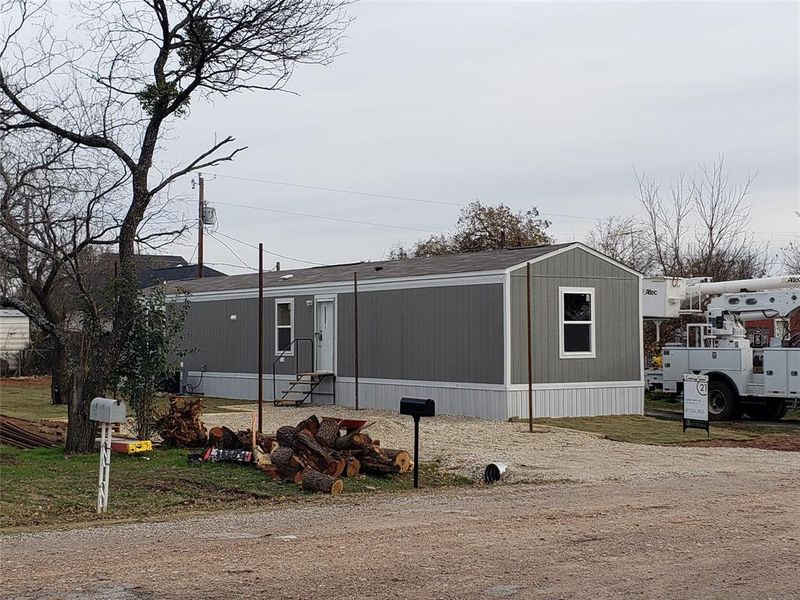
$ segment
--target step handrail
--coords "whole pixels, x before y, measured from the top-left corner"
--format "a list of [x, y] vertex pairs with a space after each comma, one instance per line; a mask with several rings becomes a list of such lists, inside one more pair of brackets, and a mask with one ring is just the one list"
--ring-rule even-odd
[[[310, 346], [311, 364], [311, 371], [314, 371], [314, 341], [310, 338], [294, 338], [290, 343], [288, 347], [283, 350], [275, 359], [272, 364], [273, 394], [273, 401], [277, 400], [276, 385], [276, 365], [285, 354], [294, 348], [297, 342], [309, 342]], [[297, 344], [298, 353], [295, 356], [296, 378], [300, 372], [300, 360], [299, 351], [300, 345]]]

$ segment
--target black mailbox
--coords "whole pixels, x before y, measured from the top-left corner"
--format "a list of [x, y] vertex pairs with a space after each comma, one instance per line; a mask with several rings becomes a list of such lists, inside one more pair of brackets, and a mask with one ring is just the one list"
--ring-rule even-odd
[[400, 413], [406, 415], [417, 417], [431, 417], [435, 416], [435, 403], [432, 399], [426, 398], [405, 397], [401, 399], [400, 408]]

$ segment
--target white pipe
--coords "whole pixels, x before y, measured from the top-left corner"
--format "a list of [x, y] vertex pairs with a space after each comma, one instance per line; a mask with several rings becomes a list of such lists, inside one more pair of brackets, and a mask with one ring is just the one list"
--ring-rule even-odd
[[747, 292], [793, 288], [800, 288], [800, 275], [786, 275], [782, 276], [717, 282], [710, 282], [691, 284], [687, 286], [687, 295], [711, 295], [727, 293]]

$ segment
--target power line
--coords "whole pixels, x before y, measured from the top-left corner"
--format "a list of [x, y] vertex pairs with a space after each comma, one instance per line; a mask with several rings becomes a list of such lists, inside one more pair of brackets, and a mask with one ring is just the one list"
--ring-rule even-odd
[[[414, 202], [457, 207], [461, 208], [467, 205], [465, 203], [451, 202], [416, 198], [407, 196], [392, 195], [361, 191], [304, 184], [300, 184], [256, 178], [227, 175], [216, 173], [212, 173], [214, 176], [237, 180], [306, 189], [353, 195]], [[543, 212], [539, 212], [539, 216], [564, 218], [595, 221], [599, 218], [580, 215], [571, 215], [559, 213]]]
[[297, 188], [331, 192], [388, 199], [401, 200], [422, 203], [460, 207], [463, 204], [444, 201], [428, 200], [402, 196], [389, 195], [376, 193], [350, 190], [320, 186], [300, 184], [255, 178], [244, 177], [212, 173], [216, 176], [231, 179], [291, 187]]
[[213, 201], [214, 204], [224, 205], [242, 208], [262, 211], [280, 214], [340, 222], [387, 228], [405, 230], [426, 233], [442, 233], [441, 231], [409, 227], [405, 226], [342, 218], [289, 211], [268, 208], [220, 201]]
[[[301, 259], [294, 257], [274, 252], [264, 249], [263, 251], [267, 254], [302, 263], [318, 266], [323, 266], [323, 263]], [[216, 235], [221, 235], [227, 238], [254, 249], [258, 251], [259, 247], [242, 240], [218, 231], [217, 230]]]
[[229, 252], [246, 268], [252, 270], [257, 270], [252, 267], [246, 263], [244, 261], [230, 246], [223, 241], [217, 238], [215, 234], [211, 232], [207, 232], [207, 234], [228, 249]]

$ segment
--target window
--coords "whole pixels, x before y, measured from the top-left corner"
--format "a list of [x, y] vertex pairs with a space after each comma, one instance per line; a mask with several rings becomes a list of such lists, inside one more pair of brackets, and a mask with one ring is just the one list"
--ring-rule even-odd
[[594, 288], [582, 288], [560, 287], [559, 291], [560, 301], [560, 358], [595, 358], [594, 293]]
[[294, 350], [291, 343], [294, 338], [293, 331], [293, 299], [277, 299], [275, 305], [275, 355], [281, 354], [285, 350], [287, 355], [294, 355]]

